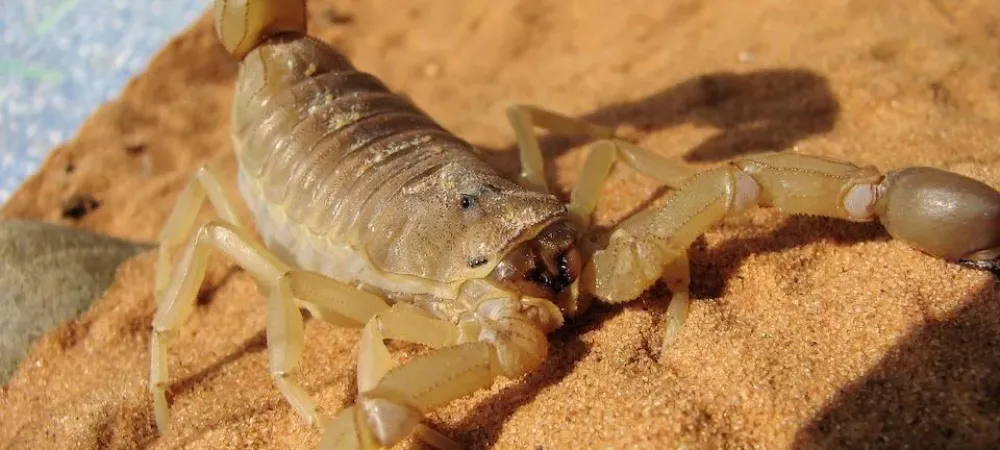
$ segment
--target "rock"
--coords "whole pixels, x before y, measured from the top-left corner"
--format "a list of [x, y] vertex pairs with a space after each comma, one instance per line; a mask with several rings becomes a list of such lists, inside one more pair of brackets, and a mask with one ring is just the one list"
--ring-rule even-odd
[[112, 283], [118, 264], [138, 253], [153, 247], [149, 245], [130, 242], [82, 230], [41, 222], [18, 220], [0, 221], [0, 331], [0, 382], [5, 384], [34, 341], [55, 326], [83, 312]]

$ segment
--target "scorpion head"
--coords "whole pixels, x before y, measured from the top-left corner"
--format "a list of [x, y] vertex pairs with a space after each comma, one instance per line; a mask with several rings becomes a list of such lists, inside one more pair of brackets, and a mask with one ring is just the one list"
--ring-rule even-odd
[[581, 269], [581, 257], [575, 245], [576, 233], [572, 224], [567, 220], [559, 220], [546, 227], [532, 239], [524, 242], [513, 248], [495, 268], [489, 276], [495, 281], [525, 295], [541, 298], [552, 299], [575, 281]]

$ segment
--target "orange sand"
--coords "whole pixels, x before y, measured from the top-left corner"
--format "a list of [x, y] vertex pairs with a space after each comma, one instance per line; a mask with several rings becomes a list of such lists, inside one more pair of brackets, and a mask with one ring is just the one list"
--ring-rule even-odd
[[[883, 0], [821, 0], [806, 2], [696, 0], [667, 2], [519, 0], [480, 2], [322, 0], [311, 4], [313, 30], [415, 101], [452, 130], [486, 149], [508, 171], [516, 166], [502, 107], [514, 102], [534, 103], [600, 122], [632, 125], [644, 134], [642, 145], [667, 154], [682, 152], [704, 167], [749, 151], [789, 148], [889, 168], [927, 164], [970, 175], [1000, 188], [1000, 3], [985, 0], [906, 2]], [[626, 307], [600, 307], [552, 336], [552, 356], [541, 370], [520, 380], [505, 381], [433, 414], [429, 421], [473, 449], [657, 448], [996, 447], [1000, 445], [1000, 308], [993, 276], [933, 259], [889, 239], [878, 225], [784, 216], [773, 210], [757, 210], [745, 222], [721, 225], [692, 247], [695, 303], [676, 346], [657, 364], [666, 292], [659, 288]], [[0, 448], [313, 448], [320, 433], [300, 423], [268, 378], [263, 303], [248, 276], [216, 257], [199, 307], [172, 344], [170, 398], [175, 427], [166, 437], [156, 435], [146, 389], [154, 254], [149, 252], [123, 265], [116, 285], [84, 315], [43, 338], [0, 394]], [[46, 164], [4, 207], [0, 216], [60, 221], [60, 203], [74, 194], [92, 194], [102, 205], [74, 225], [138, 241], [154, 239], [187, 176], [203, 160], [221, 164], [232, 186], [234, 169], [226, 127], [236, 66], [217, 48], [206, 19], [171, 42], [117, 100], [97, 110], [72, 141], [56, 149]], [[330, 415], [351, 402], [357, 332], [310, 321], [306, 331], [304, 385]], [[652, 184], [621, 168], [609, 183], [599, 222], [610, 224], [660, 193]], [[581, 164], [580, 144], [546, 139], [546, 149], [556, 156], [552, 177], [563, 189], [571, 185]]]

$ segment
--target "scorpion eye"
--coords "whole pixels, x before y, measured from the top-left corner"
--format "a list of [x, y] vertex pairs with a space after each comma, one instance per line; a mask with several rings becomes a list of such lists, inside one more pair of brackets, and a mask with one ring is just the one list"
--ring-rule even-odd
[[460, 203], [459, 201], [460, 206], [463, 211], [467, 211], [471, 209], [475, 206], [476, 202], [473, 196], [463, 194], [460, 198]]
[[484, 256], [478, 256], [474, 257], [470, 257], [467, 262], [469, 268], [475, 268], [487, 263], [488, 259]]

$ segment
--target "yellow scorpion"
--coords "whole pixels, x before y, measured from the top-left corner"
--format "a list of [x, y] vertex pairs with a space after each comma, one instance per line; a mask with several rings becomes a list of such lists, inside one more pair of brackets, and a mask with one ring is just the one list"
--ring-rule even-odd
[[[687, 249], [698, 236], [728, 216], [737, 216], [753, 206], [772, 206], [790, 214], [811, 214], [857, 221], [879, 220], [891, 236], [934, 256], [951, 260], [988, 261], [1000, 256], [1000, 193], [979, 181], [933, 168], [907, 168], [882, 174], [873, 167], [794, 153], [771, 153], [733, 161], [714, 169], [694, 174], [679, 161], [639, 148], [610, 129], [530, 106], [511, 106], [507, 112], [518, 142], [522, 170], [518, 180], [509, 180], [482, 159], [472, 145], [452, 134], [370, 74], [357, 71], [342, 53], [307, 34], [304, 0], [214, 0], [214, 22], [220, 42], [240, 64], [231, 128], [239, 168], [238, 189], [254, 216], [262, 242], [242, 226], [218, 177], [206, 166], [195, 173], [163, 228], [156, 283], [158, 308], [153, 321], [150, 386], [158, 429], [168, 431], [167, 348], [170, 335], [192, 311], [210, 248], [219, 251], [254, 276], [267, 299], [267, 339], [272, 379], [285, 398], [305, 420], [324, 428], [321, 449], [389, 447], [412, 435], [439, 448], [455, 448], [458, 444], [421, 422], [432, 409], [491, 385], [498, 376], [516, 378], [540, 366], [547, 356], [546, 334], [586, 308], [590, 297], [609, 304], [630, 301], [663, 278], [672, 292], [665, 323], [664, 348], [674, 339], [687, 314], [689, 274]], [[298, 380], [303, 341], [302, 310], [336, 326], [363, 328], [357, 364], [357, 402], [331, 418], [324, 417]], [[601, 234], [589, 229], [602, 182], [617, 161], [676, 190], [662, 207], [647, 209]], [[544, 159], [532, 130], [536, 126], [558, 133], [593, 137], [583, 170], [567, 204], [548, 192], [543, 174]], [[424, 344], [432, 349], [397, 366], [383, 342], [388, 339]], [[192, 233], [197, 212], [207, 198], [221, 217]], [[173, 253], [187, 241], [174, 269]]]

